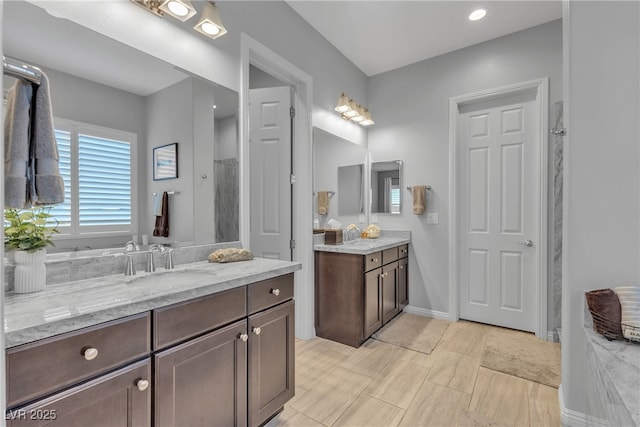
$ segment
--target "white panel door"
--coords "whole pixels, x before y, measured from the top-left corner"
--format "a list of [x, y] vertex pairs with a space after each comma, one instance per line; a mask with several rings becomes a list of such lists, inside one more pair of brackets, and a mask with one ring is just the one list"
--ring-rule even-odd
[[539, 214], [540, 210], [535, 188], [540, 176], [536, 159], [539, 126], [534, 92], [467, 105], [460, 109], [459, 129], [461, 178], [460, 193], [460, 318], [522, 330], [535, 332], [537, 324], [537, 290], [536, 276], [539, 260], [533, 237], [538, 235]]
[[250, 231], [250, 249], [256, 256], [276, 259], [291, 260], [290, 242], [291, 238], [291, 121], [290, 114], [291, 96], [289, 87], [277, 87], [250, 90]]

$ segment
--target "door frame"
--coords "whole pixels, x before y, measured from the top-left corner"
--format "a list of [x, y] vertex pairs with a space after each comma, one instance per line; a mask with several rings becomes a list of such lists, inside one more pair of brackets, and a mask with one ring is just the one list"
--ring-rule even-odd
[[459, 301], [460, 287], [459, 271], [460, 265], [459, 259], [460, 217], [458, 213], [460, 193], [460, 179], [461, 173], [459, 163], [460, 148], [457, 134], [461, 107], [479, 102], [526, 93], [535, 93], [535, 102], [537, 114], [540, 119], [538, 124], [537, 153], [535, 161], [540, 174], [536, 184], [536, 193], [539, 205], [538, 233], [534, 236], [536, 255], [539, 261], [535, 279], [537, 297], [535, 310], [537, 314], [536, 337], [548, 341], [547, 320], [548, 300], [547, 302], [548, 238], [548, 103], [549, 77], [538, 79], [449, 98], [449, 275], [449, 320], [454, 321], [459, 320], [460, 305]]
[[295, 312], [296, 338], [309, 339], [314, 338], [314, 297], [313, 254], [312, 215], [313, 198], [312, 175], [306, 171], [312, 171], [312, 102], [313, 80], [311, 76], [254, 39], [245, 33], [241, 33], [240, 130], [240, 239], [243, 247], [248, 247], [250, 226], [250, 201], [249, 174], [250, 170], [249, 145], [249, 66], [254, 65], [294, 88], [294, 106], [297, 114], [294, 120], [292, 156], [292, 172], [296, 177], [292, 195], [292, 238], [296, 241], [291, 260], [302, 263], [301, 269], [295, 272]]

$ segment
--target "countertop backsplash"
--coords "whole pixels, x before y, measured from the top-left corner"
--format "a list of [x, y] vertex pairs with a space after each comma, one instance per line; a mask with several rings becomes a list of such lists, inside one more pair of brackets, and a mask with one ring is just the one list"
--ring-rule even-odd
[[[120, 274], [124, 274], [127, 260], [125, 256], [117, 256], [118, 250], [114, 249], [99, 250], [83, 251], [47, 254], [46, 266], [47, 270], [47, 285]], [[240, 242], [229, 242], [188, 246], [173, 248], [172, 258], [175, 266], [205, 260], [210, 253], [218, 249], [233, 247], [241, 247]], [[5, 291], [13, 290], [15, 264], [10, 262], [5, 257]], [[128, 252], [134, 256], [135, 269], [139, 272], [145, 272], [147, 257], [147, 250], [141, 250], [134, 252]], [[164, 268], [164, 254], [154, 251], [154, 260], [158, 270]]]

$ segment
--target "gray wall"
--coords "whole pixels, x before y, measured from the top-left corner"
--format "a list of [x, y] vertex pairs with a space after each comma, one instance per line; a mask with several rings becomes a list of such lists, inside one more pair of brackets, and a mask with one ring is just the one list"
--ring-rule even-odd
[[[411, 197], [403, 197], [402, 215], [378, 215], [378, 222], [383, 229], [411, 229], [413, 250], [410, 256], [410, 306], [448, 314], [449, 282], [448, 267], [449, 139], [448, 101], [451, 97], [545, 77], [550, 77], [550, 105], [562, 98], [562, 23], [558, 20], [372, 77], [369, 83], [369, 107], [375, 116], [376, 124], [369, 131], [369, 150], [371, 162], [400, 159], [404, 161], [404, 186], [431, 185], [427, 200], [427, 213], [439, 213], [439, 225], [426, 225], [426, 215], [412, 215]], [[553, 320], [552, 307], [549, 303], [549, 323]]]
[[[169, 243], [176, 241], [185, 242], [193, 242], [194, 230], [193, 212], [194, 200], [193, 153], [194, 129], [193, 106], [193, 79], [187, 79], [146, 97], [148, 140], [146, 151], [142, 156], [150, 164], [146, 177], [148, 194], [140, 198], [146, 200], [146, 211], [140, 211], [140, 224], [139, 235], [148, 234], [150, 242]], [[162, 146], [178, 141], [178, 178], [169, 180], [153, 181], [153, 170], [151, 166], [153, 156], [152, 151], [154, 147]], [[152, 237], [155, 219], [152, 215], [154, 200], [151, 193], [164, 191], [175, 191], [179, 194], [169, 196], [170, 226], [169, 237]], [[143, 174], [140, 179], [145, 179]]]
[[572, 2], [564, 12], [565, 36], [570, 48], [565, 54], [565, 80], [569, 82], [565, 90], [565, 125], [568, 130], [565, 145], [563, 239], [562, 388], [565, 407], [585, 414], [585, 349], [583, 324], [584, 291], [625, 285], [638, 285], [640, 278], [640, 251], [638, 238], [640, 234], [640, 180], [639, 165], [640, 153], [638, 119], [640, 115], [639, 95], [640, 55], [640, 10], [638, 2]]

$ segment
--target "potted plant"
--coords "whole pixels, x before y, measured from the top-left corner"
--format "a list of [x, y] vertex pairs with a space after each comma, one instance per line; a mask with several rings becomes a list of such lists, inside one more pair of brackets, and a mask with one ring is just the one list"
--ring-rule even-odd
[[54, 246], [52, 239], [53, 234], [58, 233], [57, 226], [59, 222], [53, 218], [50, 212], [50, 207], [37, 207], [23, 210], [11, 209], [5, 209], [4, 214], [5, 225], [4, 229], [5, 239], [5, 249], [13, 253], [16, 265], [14, 277], [14, 292], [19, 293], [25, 293], [43, 290], [46, 284], [46, 269], [45, 265], [46, 249], [48, 245]]

